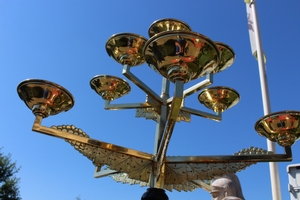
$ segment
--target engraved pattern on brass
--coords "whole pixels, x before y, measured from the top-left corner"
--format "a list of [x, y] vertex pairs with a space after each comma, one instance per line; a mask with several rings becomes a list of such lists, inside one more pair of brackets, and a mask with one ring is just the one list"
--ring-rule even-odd
[[214, 73], [218, 73], [230, 67], [233, 63], [235, 59], [235, 54], [232, 48], [229, 46], [223, 43], [219, 42], [215, 42], [220, 52], [220, 56], [221, 56], [220, 62], [213, 72]]
[[129, 93], [131, 89], [130, 85], [124, 80], [115, 76], [105, 75], [100, 75], [93, 77], [90, 82], [90, 84], [91, 88], [105, 100], [109, 100], [111, 101], [115, 99], [119, 98]]
[[143, 52], [146, 61], [151, 68], [155, 67], [161, 75], [173, 82], [176, 80], [180, 80], [186, 82], [199, 78], [214, 70], [220, 62], [220, 53], [215, 43], [205, 36], [198, 33], [187, 31], [166, 31], [155, 35], [147, 41]]
[[163, 19], [155, 21], [151, 24], [148, 30], [148, 34], [150, 38], [156, 34], [166, 31], [172, 31], [177, 30], [190, 31], [192, 30], [189, 25], [182, 21], [175, 19], [169, 18], [165, 18], [167, 19]]
[[[117, 173], [110, 176], [117, 182], [120, 182], [124, 184], [129, 184], [131, 185], [138, 184], [142, 187], [149, 186], [149, 184], [148, 182], [144, 182], [137, 180], [130, 179], [126, 173]], [[191, 182], [188, 181], [184, 184], [164, 184], [163, 188], [167, 190], [172, 191], [173, 189], [179, 191], [179, 192], [183, 191], [187, 192], [189, 191], [193, 191], [199, 187]]]
[[156, 121], [159, 117], [159, 115], [155, 110], [154, 108], [139, 108], [137, 109], [136, 110], [136, 115], [134, 115], [138, 118], [144, 118], [148, 120], [149, 119]]
[[[240, 171], [253, 164], [257, 164], [255, 162], [244, 161], [246, 162], [220, 163], [196, 163], [178, 164], [166, 163], [167, 174], [164, 186], [164, 189], [171, 191], [174, 189], [178, 191], [192, 191], [200, 187], [192, 183], [192, 181], [199, 180], [211, 180], [220, 175], [227, 173], [235, 173]], [[242, 156], [245, 155], [262, 155], [273, 154], [273, 152], [269, 152], [261, 148], [254, 147], [250, 147], [241, 150], [234, 154]], [[118, 182], [133, 184], [140, 184], [140, 186], [148, 186], [148, 184], [144, 182], [139, 181], [130, 179], [126, 173], [118, 173], [110, 176]]]
[[123, 65], [135, 66], [140, 65], [145, 62], [144, 57], [143, 59], [142, 51], [147, 40], [147, 39], [142, 36], [136, 34], [130, 33], [119, 33], [121, 34], [116, 34], [110, 37], [107, 42], [105, 46], [108, 54], [111, 57], [119, 63]]
[[[128, 178], [144, 182], [148, 182], [150, 173], [152, 168], [153, 161], [132, 156], [113, 151], [115, 147], [110, 150], [95, 146], [95, 144], [87, 144], [69, 139], [65, 140], [72, 145], [75, 149], [92, 161], [95, 166], [100, 166], [107, 165], [110, 169], [129, 174]], [[194, 163], [186, 162], [178, 163], [168, 162], [168, 158], [173, 158], [167, 156], [165, 164], [165, 184], [168, 185], [176, 184], [185, 186], [187, 181], [200, 180], [210, 180], [225, 173], [235, 173], [244, 169], [248, 166], [256, 162], [235, 162], [213, 163]], [[50, 128], [87, 138], [91, 138], [86, 133], [72, 125], [62, 125], [60, 126], [53, 126]]]
[[[100, 147], [95, 146], [95, 144], [87, 144], [80, 142], [72, 140], [67, 139], [66, 142], [70, 143], [75, 149], [92, 161], [95, 166], [100, 166], [107, 165], [110, 169], [118, 171], [127, 173], [131, 179], [142, 180], [140, 181], [148, 182], [150, 174], [152, 167], [152, 160], [141, 159], [137, 157], [115, 152], [116, 148], [123, 148], [116, 146], [112, 147], [112, 150], [104, 149]], [[51, 128], [59, 130], [83, 137], [89, 138], [89, 136], [80, 129], [72, 125], [63, 125], [61, 126], [52, 126]], [[126, 151], [125, 147], [122, 151]]]
[[300, 112], [298, 111], [280, 111], [282, 112], [278, 112], [267, 115], [258, 120], [255, 125], [255, 129], [258, 133], [258, 134], [267, 138], [272, 141], [277, 143], [282, 146], [292, 146], [296, 140], [298, 140], [300, 136]]
[[228, 109], [232, 107], [238, 103], [240, 99], [238, 92], [233, 89], [225, 87], [212, 87], [206, 89], [199, 94], [198, 97], [199, 102], [215, 112], [223, 112]]
[[[160, 115], [152, 108], [139, 108], [137, 109], [136, 110], [136, 115], [134, 115], [138, 118], [144, 118], [148, 120], [149, 119], [156, 121]], [[180, 111], [178, 116], [176, 120], [178, 122], [182, 121], [189, 122], [191, 121], [191, 114], [183, 111]]]
[[222, 163], [184, 163], [180, 164], [176, 163], [166, 163], [165, 174], [165, 184], [182, 184], [184, 185], [186, 181], [201, 180], [211, 180], [217, 176], [219, 176], [228, 173], [235, 173], [242, 170], [251, 165], [255, 163], [253, 162], [239, 162], [229, 163], [226, 162]]
[[31, 109], [34, 114], [43, 116], [44, 118], [50, 115], [55, 115], [61, 112], [70, 110], [74, 104], [74, 99], [71, 93], [60, 85], [48, 81], [37, 79], [28, 79], [23, 81], [18, 85], [17, 90], [19, 96], [25, 103], [29, 109]]

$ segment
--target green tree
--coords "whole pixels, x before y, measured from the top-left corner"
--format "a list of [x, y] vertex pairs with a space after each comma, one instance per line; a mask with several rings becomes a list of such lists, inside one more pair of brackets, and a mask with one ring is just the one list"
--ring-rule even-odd
[[15, 175], [20, 169], [21, 168], [16, 166], [16, 162], [12, 162], [11, 159], [11, 154], [5, 155], [2, 152], [2, 148], [0, 148], [0, 200], [21, 200], [21, 198], [19, 194], [19, 186], [18, 186], [20, 179], [15, 176]]

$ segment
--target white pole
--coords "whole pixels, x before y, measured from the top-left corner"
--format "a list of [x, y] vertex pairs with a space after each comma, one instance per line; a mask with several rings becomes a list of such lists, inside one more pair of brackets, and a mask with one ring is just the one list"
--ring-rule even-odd
[[[268, 89], [266, 72], [265, 65], [265, 60], [264, 53], [262, 50], [261, 40], [260, 36], [260, 32], [258, 22], [255, 0], [251, 0], [251, 2], [249, 6], [252, 11], [253, 29], [254, 27], [255, 40], [257, 57], [259, 68], [260, 79], [261, 87], [262, 99], [263, 103], [264, 115], [271, 114], [269, 95]], [[281, 200], [280, 180], [279, 179], [278, 166], [276, 162], [270, 162], [269, 165], [270, 170], [270, 174], [272, 193], [273, 200]], [[272, 151], [276, 154], [276, 150], [275, 143], [270, 141], [271, 140], [267, 140], [267, 143], [268, 151]]]

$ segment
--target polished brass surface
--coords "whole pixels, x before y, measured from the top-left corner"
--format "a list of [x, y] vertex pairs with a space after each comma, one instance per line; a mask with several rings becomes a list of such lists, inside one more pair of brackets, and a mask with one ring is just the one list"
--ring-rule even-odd
[[295, 141], [299, 139], [300, 135], [300, 112], [298, 111], [280, 111], [282, 112], [278, 112], [267, 115], [258, 120], [255, 125], [255, 129], [259, 134], [260, 135], [265, 137], [272, 141], [277, 143], [282, 146], [289, 146], [293, 145]]
[[147, 39], [142, 36], [136, 34], [130, 33], [119, 33], [121, 34], [116, 34], [110, 37], [105, 45], [108, 55], [114, 59], [119, 63], [123, 65], [135, 66], [140, 65], [145, 62], [144, 58], [143, 57], [142, 52], [145, 42], [146, 44]]
[[219, 63], [217, 67], [214, 69], [213, 73], [217, 73], [222, 71], [230, 67], [233, 63], [235, 59], [235, 54], [232, 48], [229, 46], [223, 43], [219, 42], [215, 42], [220, 52], [220, 54], [221, 58]]
[[233, 89], [225, 87], [213, 87], [206, 89], [199, 94], [198, 97], [199, 102], [215, 112], [223, 112], [228, 109], [235, 105], [239, 102], [240, 98], [239, 94]]
[[215, 43], [205, 36], [191, 31], [166, 31], [155, 35], [147, 41], [143, 52], [146, 61], [150, 67], [155, 69], [163, 76], [173, 82], [176, 80], [180, 80], [186, 83], [194, 79], [204, 76], [208, 73], [212, 72], [218, 66], [220, 59], [220, 53]]
[[91, 88], [105, 100], [109, 100], [111, 101], [115, 99], [119, 98], [129, 93], [131, 89], [130, 85], [124, 80], [115, 76], [105, 75], [97, 75], [91, 79], [90, 84]]
[[28, 79], [23, 81], [18, 85], [17, 90], [19, 96], [25, 103], [29, 109], [31, 109], [34, 114], [43, 116], [44, 118], [50, 115], [55, 115], [61, 112], [70, 110], [74, 104], [74, 99], [71, 93], [67, 90], [61, 86], [52, 82], [47, 81], [38, 79]]
[[183, 31], [192, 31], [191, 27], [186, 23], [180, 20], [169, 18], [165, 18], [167, 19], [161, 19], [156, 21], [151, 24], [148, 30], [148, 34], [150, 38], [156, 34], [166, 31], [182, 30]]

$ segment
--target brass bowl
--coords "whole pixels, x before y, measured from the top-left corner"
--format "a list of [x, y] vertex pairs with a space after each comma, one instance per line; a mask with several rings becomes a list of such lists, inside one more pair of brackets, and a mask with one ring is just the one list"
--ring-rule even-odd
[[74, 103], [74, 99], [71, 93], [67, 90], [61, 86], [52, 82], [47, 81], [38, 79], [28, 79], [23, 81], [18, 85], [17, 90], [19, 96], [24, 102], [27, 106], [36, 115], [40, 115], [45, 118], [51, 115], [55, 115], [63, 111], [68, 111], [73, 107]]
[[155, 35], [148, 40], [143, 51], [144, 57], [149, 66], [154, 69], [170, 81], [175, 82], [175, 80], [179, 80], [185, 82], [185, 83], [203, 76], [213, 71], [218, 65], [220, 61], [220, 53], [215, 43], [205, 36], [191, 31], [165, 31]]
[[108, 40], [105, 46], [107, 51], [108, 55], [114, 59], [114, 60], [123, 65], [136, 66], [143, 64], [145, 61], [143, 57], [142, 51], [147, 40], [147, 39], [142, 36], [136, 34], [130, 33], [119, 33], [121, 34], [116, 34], [111, 36]]
[[214, 70], [213, 73], [218, 73], [230, 67], [233, 63], [235, 59], [235, 54], [232, 48], [229, 46], [223, 43], [219, 42], [215, 42], [220, 52], [220, 61], [218, 65]]
[[199, 102], [215, 112], [223, 112], [228, 109], [232, 107], [238, 103], [240, 99], [238, 92], [231, 88], [219, 86], [215, 87], [207, 88], [198, 95], [198, 98]]
[[124, 80], [120, 78], [114, 76], [106, 75], [100, 75], [93, 77], [90, 82], [90, 84], [91, 88], [105, 100], [109, 100], [111, 101], [115, 99], [119, 98], [129, 93], [131, 89], [130, 85]]
[[171, 18], [164, 18], [166, 19], [162, 19], [154, 21], [150, 26], [148, 30], [148, 34], [150, 38], [155, 35], [162, 32], [167, 31], [172, 31], [176, 30], [177, 31], [190, 31], [192, 30], [188, 24], [180, 20], [175, 19]]
[[255, 125], [255, 129], [258, 133], [260, 135], [265, 137], [274, 142], [276, 142], [281, 146], [292, 146], [295, 142], [295, 141], [299, 139], [300, 135], [300, 112], [298, 111], [280, 111], [282, 112], [278, 112], [267, 115], [258, 120]]

